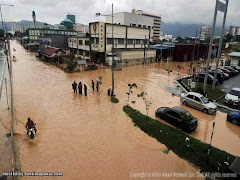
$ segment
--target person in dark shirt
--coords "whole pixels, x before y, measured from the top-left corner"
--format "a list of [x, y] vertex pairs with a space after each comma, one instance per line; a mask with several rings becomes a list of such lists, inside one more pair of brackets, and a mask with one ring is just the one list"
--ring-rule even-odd
[[27, 130], [32, 128], [36, 129], [35, 130], [36, 133], [37, 131], [35, 124], [31, 119], [29, 116], [28, 121], [29, 122], [27, 122], [25, 127], [26, 127]]
[[74, 91], [74, 93], [77, 93], [77, 83], [74, 81], [72, 85], [72, 87]]

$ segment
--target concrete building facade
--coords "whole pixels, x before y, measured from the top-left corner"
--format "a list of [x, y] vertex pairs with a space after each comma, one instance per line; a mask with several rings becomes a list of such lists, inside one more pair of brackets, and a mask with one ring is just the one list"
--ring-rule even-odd
[[[149, 28], [151, 30], [150, 37], [150, 41], [153, 41], [153, 33], [154, 19], [150, 17], [142, 16], [139, 15], [134, 13], [124, 12], [120, 12], [118, 13], [114, 13], [114, 17], [113, 22], [114, 24], [118, 24], [123, 25], [137, 27]], [[106, 22], [111, 24], [112, 22], [112, 17], [108, 16], [106, 18]]]
[[151, 13], [143, 11], [144, 10], [137, 10], [137, 12], [134, 8], [132, 11], [132, 13], [135, 13], [142, 16], [149, 17], [153, 19], [153, 28], [152, 26], [153, 32], [153, 39], [154, 41], [158, 41], [160, 39], [161, 31], [161, 16], [156, 14]]
[[[68, 41], [68, 46], [71, 50], [73, 47], [75, 56], [77, 56], [80, 54], [83, 59], [87, 59], [90, 58], [92, 62], [99, 63], [106, 63], [106, 58], [112, 55], [112, 42], [114, 42], [114, 56], [118, 56], [122, 61], [126, 60], [144, 60], [144, 48], [145, 50], [145, 57], [150, 58], [155, 58], [155, 50], [148, 50], [149, 44], [150, 32], [150, 28], [128, 26], [117, 24], [113, 24], [113, 40], [112, 37], [112, 24], [107, 23], [103, 22], [93, 22], [89, 24], [89, 37], [70, 37]], [[145, 39], [147, 36], [147, 40]]]
[[72, 36], [77, 35], [77, 32], [72, 30], [66, 30], [52, 29], [46, 28], [48, 29], [40, 28], [29, 28], [27, 31], [27, 33], [29, 40], [33, 42], [34, 41], [38, 41], [38, 40], [41, 36], [53, 34], [63, 35], [68, 36]]
[[200, 40], [204, 41], [205, 40], [209, 40], [211, 37], [212, 32], [212, 28], [210, 26], [206, 25], [202, 25], [200, 31], [201, 32], [200, 36]]
[[239, 36], [240, 34], [240, 27], [236, 26], [230, 26], [229, 34], [233, 35], [235, 38], [235, 36]]

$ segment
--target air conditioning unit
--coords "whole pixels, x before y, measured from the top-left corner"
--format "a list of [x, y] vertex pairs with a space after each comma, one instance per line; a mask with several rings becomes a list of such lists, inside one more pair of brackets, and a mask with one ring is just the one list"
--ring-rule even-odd
[[191, 82], [191, 89], [194, 89], [196, 86], [196, 82]]

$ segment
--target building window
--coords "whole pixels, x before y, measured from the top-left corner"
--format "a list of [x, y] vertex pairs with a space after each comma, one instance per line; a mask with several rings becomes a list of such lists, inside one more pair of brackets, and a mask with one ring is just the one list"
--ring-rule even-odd
[[89, 41], [85, 41], [85, 45], [89, 45]]
[[118, 44], [124, 44], [124, 39], [118, 39]]
[[112, 44], [112, 42], [113, 42], [111, 38], [108, 38], [107, 40], [107, 44]]
[[128, 41], [128, 44], [133, 44], [133, 39], [128, 39], [127, 43]]
[[136, 24], [132, 24], [133, 27], [136, 27]]
[[79, 40], [79, 45], [83, 45], [83, 41], [81, 40]]
[[138, 39], [136, 39], [136, 44], [140, 44], [140, 40]]
[[143, 25], [143, 28], [146, 28], [146, 25]]
[[148, 26], [149, 29], [151, 29], [151, 26]]
[[137, 26], [141, 28], [142, 27], [140, 24]]
[[79, 50], [79, 55], [83, 55], [83, 50]]
[[89, 57], [89, 52], [87, 51], [85, 51], [85, 56]]
[[96, 38], [96, 44], [99, 44], [99, 38]]
[[91, 43], [94, 44], [94, 38], [91, 38]]

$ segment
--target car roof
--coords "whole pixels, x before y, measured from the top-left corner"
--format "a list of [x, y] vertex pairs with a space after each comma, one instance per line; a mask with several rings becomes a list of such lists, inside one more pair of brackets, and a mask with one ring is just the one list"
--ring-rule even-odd
[[234, 87], [235, 88], [231, 88], [233, 89], [231, 90], [240, 91], [240, 88]]
[[184, 113], [188, 113], [188, 111], [184, 109], [177, 106], [171, 108], [172, 110], [182, 113], [180, 112]]
[[190, 95], [188, 94], [193, 95], [200, 98], [204, 95], [194, 92], [190, 92], [186, 94], [188, 95]]

